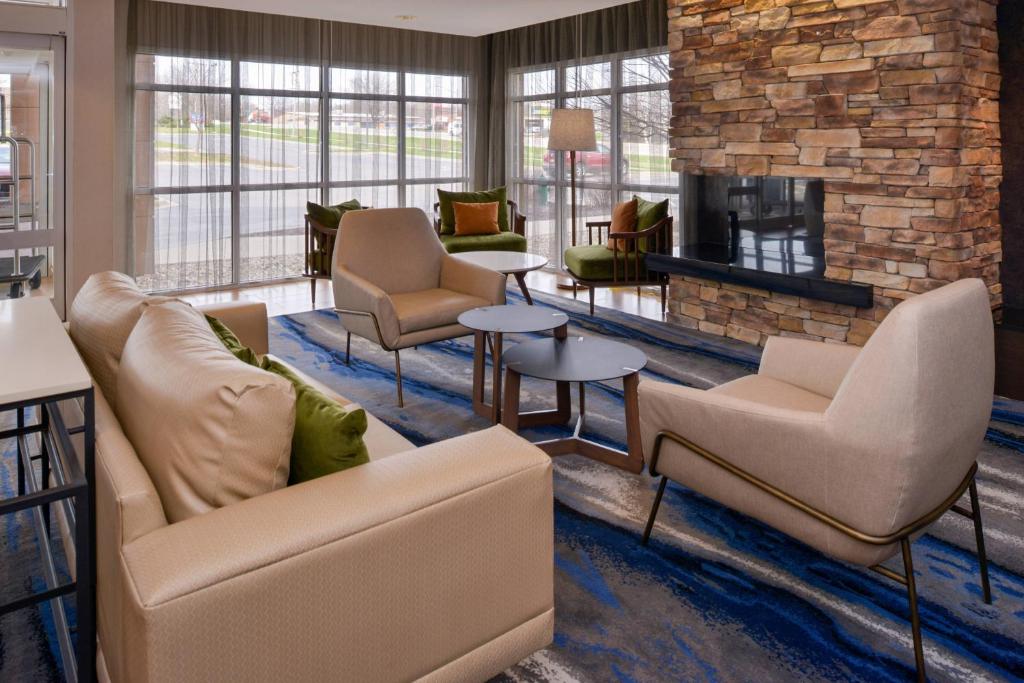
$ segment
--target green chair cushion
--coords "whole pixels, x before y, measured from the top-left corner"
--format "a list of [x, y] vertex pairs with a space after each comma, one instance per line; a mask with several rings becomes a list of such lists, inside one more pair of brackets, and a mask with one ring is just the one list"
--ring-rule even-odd
[[471, 251], [498, 251], [527, 252], [527, 241], [525, 237], [513, 232], [502, 232], [497, 234], [483, 235], [456, 236], [452, 234], [440, 234], [440, 239], [446, 250], [450, 253], [455, 253]]
[[500, 230], [504, 232], [509, 231], [507, 192], [505, 187], [499, 187], [488, 190], [471, 192], [453, 192], [437, 189], [439, 205], [440, 221], [440, 234], [445, 235], [453, 235], [455, 231], [455, 222], [453, 202], [468, 203], [481, 203], [498, 202], [498, 223]]
[[305, 382], [297, 375], [284, 365], [268, 357], [263, 357], [260, 364], [263, 369], [288, 379], [296, 390], [295, 425], [293, 435], [289, 479], [289, 485], [307, 481], [369, 462], [368, 452], [363, 437], [367, 429], [367, 420], [365, 412], [362, 408], [349, 409]]
[[650, 228], [668, 216], [669, 206], [669, 199], [658, 202], [649, 201], [638, 196], [632, 197], [637, 200], [637, 222], [636, 231], [641, 231]]
[[295, 418], [290, 463], [289, 484], [299, 483], [369, 462], [368, 452], [363, 439], [367, 426], [366, 414], [362, 408], [349, 409], [310, 385], [283, 364], [266, 356], [260, 357], [248, 347], [244, 346], [234, 333], [218, 319], [207, 315], [206, 319], [214, 332], [229, 351], [242, 361], [278, 375], [290, 381], [296, 392]]
[[324, 206], [308, 201], [306, 207], [307, 215], [321, 225], [328, 228], [337, 228], [344, 214], [348, 211], [361, 209], [362, 207], [356, 198], [336, 205]]
[[[568, 248], [564, 253], [564, 262], [569, 272], [580, 280], [607, 281], [612, 280], [613, 276], [615, 253], [604, 245], [588, 245]], [[625, 274], [626, 260], [626, 253], [619, 251], [618, 256], [619, 265], [618, 270], [619, 278], [623, 279]], [[630, 276], [634, 280], [634, 258], [631, 254], [629, 262]], [[640, 266], [642, 271], [645, 257], [641, 252], [640, 257]]]

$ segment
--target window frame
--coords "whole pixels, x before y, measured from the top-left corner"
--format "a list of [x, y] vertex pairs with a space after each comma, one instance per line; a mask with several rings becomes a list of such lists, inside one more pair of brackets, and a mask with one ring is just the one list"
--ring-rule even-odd
[[[138, 81], [133, 84], [133, 92], [229, 95], [231, 123], [230, 146], [230, 183], [213, 185], [153, 186], [136, 185], [133, 174], [133, 196], [226, 193], [230, 194], [231, 281], [227, 283], [190, 288], [186, 291], [207, 291], [301, 278], [301, 274], [262, 280], [241, 280], [241, 215], [242, 193], [256, 191], [317, 190], [320, 204], [329, 204], [331, 189], [357, 187], [397, 187], [398, 207], [407, 207], [408, 187], [419, 185], [469, 184], [472, 163], [466, 119], [471, 110], [470, 90], [471, 74], [446, 72], [427, 73], [421, 69], [399, 68], [380, 68], [375, 70], [397, 73], [397, 94], [334, 92], [331, 87], [331, 69], [363, 69], [363, 64], [300, 64], [296, 66], [315, 67], [319, 73], [319, 88], [315, 90], [241, 87], [241, 63], [278, 64], [234, 57], [223, 61], [230, 61], [230, 86], [185, 85]], [[241, 101], [245, 96], [310, 99], [318, 101], [318, 143], [320, 154], [319, 180], [275, 183], [241, 183]], [[397, 176], [393, 178], [331, 180], [331, 105], [338, 100], [388, 101], [397, 103]], [[461, 176], [409, 178], [406, 169], [406, 105], [412, 103], [461, 105], [463, 112]], [[406, 96], [406, 74], [421, 74], [458, 77], [463, 80], [462, 97]], [[136, 57], [176, 57], [150, 53], [138, 53]]]
[[[637, 93], [669, 91], [669, 81], [623, 86], [623, 62], [637, 58], [669, 54], [668, 47], [623, 52], [578, 60], [565, 60], [510, 69], [507, 74], [507, 92], [512, 93], [506, 97], [506, 130], [511, 132], [506, 137], [506, 178], [512, 195], [518, 202], [520, 188], [524, 186], [548, 186], [555, 190], [555, 221], [557, 228], [557, 253], [549, 261], [548, 269], [561, 269], [571, 222], [568, 207], [571, 181], [567, 176], [565, 154], [555, 154], [555, 177], [531, 177], [518, 174], [517, 163], [523, 152], [517, 150], [521, 122], [516, 120], [518, 106], [528, 102], [554, 101], [556, 108], [564, 107], [569, 101], [591, 97], [607, 97], [610, 103], [608, 147], [611, 153], [609, 181], [577, 179], [577, 191], [587, 189], [608, 192], [615, 204], [625, 192], [663, 194], [678, 193], [680, 210], [683, 202], [683, 174], [676, 173], [676, 182], [670, 185], [660, 185], [630, 182], [622, 176], [622, 161], [624, 156], [621, 115], [624, 96]], [[576, 67], [578, 61], [580, 66], [608, 62], [611, 70], [610, 87], [575, 91], [568, 88], [567, 72]], [[525, 74], [554, 69], [554, 91], [521, 96], [516, 91], [513, 80]], [[666, 120], [666, 133], [671, 124]]]

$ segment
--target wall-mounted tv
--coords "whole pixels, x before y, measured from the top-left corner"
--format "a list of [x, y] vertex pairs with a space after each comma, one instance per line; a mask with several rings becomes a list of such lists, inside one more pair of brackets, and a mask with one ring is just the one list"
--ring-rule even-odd
[[680, 229], [680, 247], [676, 250], [679, 257], [769, 273], [807, 277], [822, 277], [825, 269], [824, 250], [824, 182], [819, 179], [768, 177], [689, 175], [684, 178], [683, 220]]

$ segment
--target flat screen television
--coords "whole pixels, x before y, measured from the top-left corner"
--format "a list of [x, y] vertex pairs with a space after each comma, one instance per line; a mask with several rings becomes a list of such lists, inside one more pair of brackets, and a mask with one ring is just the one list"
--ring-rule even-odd
[[756, 271], [806, 277], [823, 277], [825, 268], [824, 249], [824, 181], [819, 179], [768, 177], [689, 175], [684, 178], [683, 220], [679, 230], [680, 242], [676, 252], [679, 257]]

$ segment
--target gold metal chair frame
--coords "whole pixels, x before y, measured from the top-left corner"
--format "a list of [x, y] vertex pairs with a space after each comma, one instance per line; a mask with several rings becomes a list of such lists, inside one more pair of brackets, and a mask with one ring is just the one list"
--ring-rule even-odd
[[[802, 501], [672, 431], [664, 430], [657, 434], [653, 451], [648, 467], [651, 476], [659, 476], [656, 468], [663, 442], [668, 439], [770, 495], [851, 538], [869, 544], [883, 546], [899, 542], [904, 566], [902, 575], [881, 565], [875, 565], [868, 568], [903, 585], [907, 590], [918, 682], [925, 682], [925, 667], [916, 586], [913, 571], [910, 537], [923, 529], [951, 510], [973, 521], [984, 602], [991, 605], [991, 594], [980, 507], [975, 479], [978, 465], [973, 464], [962, 481], [951, 495], [930, 512], [898, 530], [883, 536], [872, 535], [858, 530]], [[648, 543], [668, 479], [664, 474], [661, 479], [651, 511], [642, 536], [642, 545]], [[972, 509], [967, 510], [956, 503], [967, 489]]]
[[[334, 308], [335, 312], [340, 315], [353, 315], [365, 317], [369, 317], [372, 321], [378, 338], [378, 345], [382, 347], [385, 351], [393, 351], [395, 359], [396, 381], [398, 407], [404, 407], [403, 392], [399, 350], [406, 347], [393, 348], [384, 343], [377, 318], [373, 313], [348, 309]], [[351, 332], [346, 329], [346, 342], [345, 361], [346, 367], [350, 365]]]

